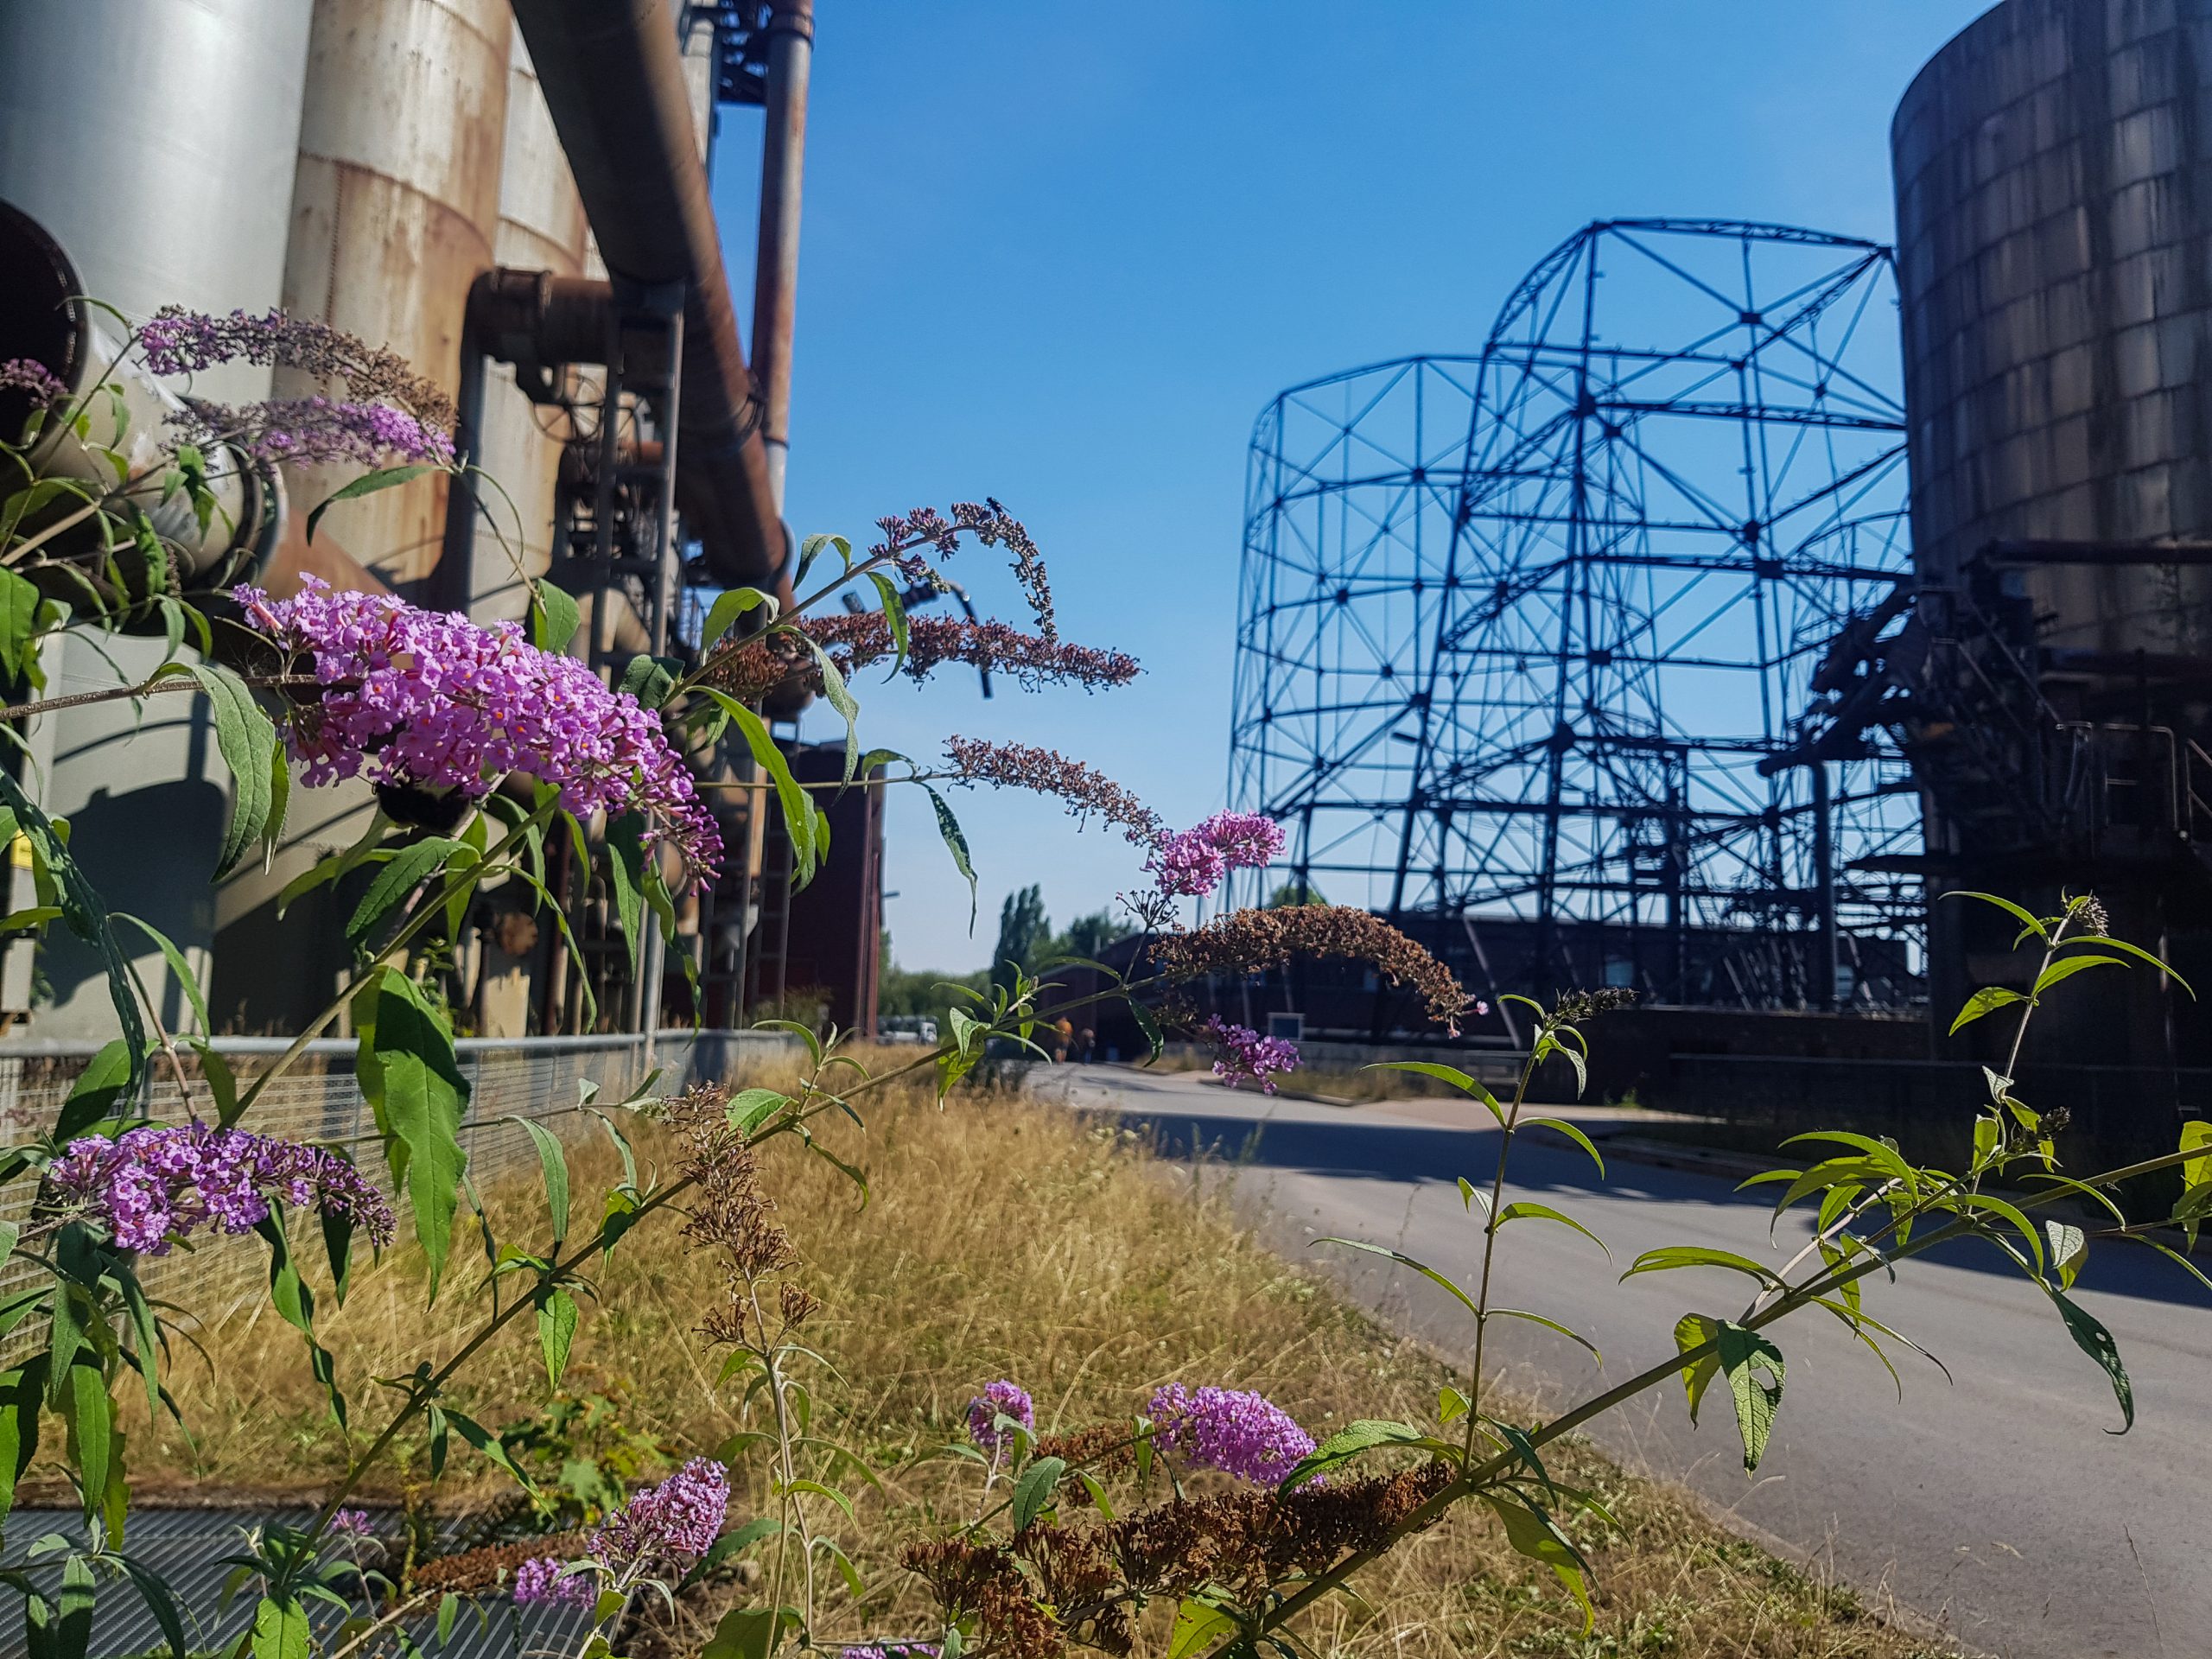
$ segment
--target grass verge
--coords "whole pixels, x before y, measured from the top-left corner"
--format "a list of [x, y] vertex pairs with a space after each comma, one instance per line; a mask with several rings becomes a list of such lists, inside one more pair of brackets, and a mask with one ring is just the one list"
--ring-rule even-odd
[[[959, 1435], [967, 1401], [985, 1381], [1012, 1376], [1033, 1391], [1041, 1429], [1128, 1417], [1164, 1381], [1262, 1389], [1318, 1435], [1352, 1417], [1426, 1415], [1448, 1373], [1433, 1356], [1378, 1327], [1312, 1277], [1287, 1265], [1124, 1135], [1005, 1095], [958, 1098], [941, 1110], [919, 1091], [879, 1100], [833, 1149], [866, 1168], [874, 1196], [864, 1210], [844, 1177], [785, 1141], [765, 1161], [768, 1185], [805, 1261], [793, 1275], [825, 1304], [808, 1331], [835, 1368], [812, 1376], [817, 1430], [860, 1450], [875, 1471], [851, 1522], [829, 1513], [865, 1579], [865, 1599], [837, 1588], [825, 1605], [836, 1635], [917, 1631], [930, 1618], [918, 1586], [895, 1565], [899, 1543], [973, 1506], [973, 1465], [927, 1453]], [[1602, 1599], [1593, 1637], [1548, 1578], [1509, 1551], [1495, 1521], [1465, 1510], [1366, 1573], [1359, 1603], [1332, 1599], [1304, 1627], [1313, 1652], [1333, 1656], [1668, 1656], [1669, 1659], [1897, 1659], [1928, 1652], [1854, 1598], [1717, 1529], [1686, 1496], [1621, 1472], [1586, 1444], [1561, 1448], [1554, 1473], [1601, 1493], [1622, 1526], [1591, 1541]], [[632, 1234], [601, 1274], [577, 1335], [565, 1403], [549, 1414], [543, 1362], [524, 1321], [469, 1374], [455, 1401], [486, 1424], [526, 1426], [544, 1478], [581, 1488], [603, 1471], [652, 1479], [671, 1458], [713, 1450], [747, 1423], [696, 1329], [723, 1294], [719, 1271], [667, 1224]], [[340, 1467], [344, 1445], [307, 1372], [296, 1335], [264, 1307], [236, 1314], [199, 1333], [218, 1365], [181, 1357], [175, 1389], [194, 1435], [139, 1423], [131, 1440], [142, 1488], [194, 1497], [317, 1489]], [[418, 1256], [404, 1249], [358, 1276], [347, 1304], [321, 1321], [362, 1426], [375, 1427], [382, 1393], [369, 1381], [452, 1351], [477, 1311], [460, 1278], [425, 1311]], [[463, 1452], [433, 1488], [420, 1440], [407, 1442], [383, 1496], [448, 1508], [492, 1503], [499, 1489]], [[689, 1653], [742, 1586], [710, 1586], [638, 1652]], [[543, 1200], [534, 1182], [505, 1184], [486, 1194], [498, 1235], [524, 1242], [543, 1230]], [[588, 1215], [619, 1166], [603, 1145], [575, 1153], [578, 1216]], [[759, 1452], [736, 1469], [741, 1519], [762, 1495]], [[1164, 1654], [1163, 1622], [1147, 1622], [1147, 1653]]]

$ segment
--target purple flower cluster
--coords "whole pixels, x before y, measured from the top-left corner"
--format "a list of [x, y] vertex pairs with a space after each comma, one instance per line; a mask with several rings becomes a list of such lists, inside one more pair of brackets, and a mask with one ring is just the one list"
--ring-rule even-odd
[[842, 1651], [841, 1659], [937, 1659], [941, 1650], [937, 1643], [918, 1642], [912, 1643], [872, 1643], [846, 1646]]
[[373, 1529], [371, 1518], [365, 1510], [341, 1508], [334, 1512], [328, 1524], [328, 1531], [332, 1535], [366, 1539], [372, 1535]]
[[353, 1221], [379, 1246], [390, 1243], [395, 1223], [386, 1199], [343, 1157], [320, 1148], [232, 1129], [197, 1125], [130, 1129], [116, 1139], [92, 1135], [73, 1141], [47, 1170], [50, 1191], [82, 1205], [122, 1248], [149, 1255], [166, 1255], [174, 1242], [204, 1226], [226, 1236], [247, 1232], [270, 1214], [270, 1198]]
[[1297, 1464], [1314, 1450], [1315, 1442], [1288, 1415], [1260, 1394], [1206, 1386], [1192, 1391], [1178, 1382], [1158, 1389], [1147, 1406], [1156, 1445], [1180, 1452], [1192, 1461], [1257, 1484], [1278, 1484]]
[[375, 784], [485, 795], [505, 772], [518, 771], [558, 786], [563, 806], [575, 813], [638, 811], [645, 821], [648, 842], [665, 838], [681, 853], [689, 876], [709, 877], [720, 863], [721, 840], [684, 764], [668, 742], [658, 718], [628, 695], [611, 690], [582, 662], [532, 647], [512, 621], [486, 630], [460, 614], [420, 611], [394, 595], [336, 591], [308, 576], [297, 597], [278, 602], [247, 586], [234, 594], [248, 619], [287, 651], [312, 654], [316, 677], [327, 688], [320, 701], [293, 711], [286, 740], [311, 785], [361, 774]]
[[36, 360], [25, 358], [0, 359], [0, 393], [16, 392], [28, 394], [35, 404], [48, 404], [62, 401], [67, 395], [67, 387], [54, 374]]
[[342, 385], [349, 401], [394, 403], [430, 426], [450, 429], [458, 417], [451, 400], [437, 385], [414, 372], [401, 357], [321, 321], [290, 316], [278, 308], [257, 315], [238, 309], [224, 317], [168, 306], [141, 327], [137, 339], [146, 366], [156, 375], [185, 375], [231, 361], [296, 369], [321, 380]]
[[1287, 1040], [1262, 1034], [1251, 1028], [1224, 1020], [1216, 1015], [1202, 1029], [1202, 1033], [1216, 1046], [1217, 1053], [1211, 1071], [1232, 1089], [1246, 1079], [1258, 1082], [1265, 1094], [1275, 1093], [1274, 1074], [1295, 1071], [1300, 1060], [1298, 1047]]
[[550, 1556], [527, 1560], [516, 1569], [512, 1586], [512, 1598], [518, 1605], [539, 1604], [589, 1608], [596, 1603], [597, 1589], [590, 1572], [563, 1573], [566, 1564]]
[[1164, 893], [1188, 897], [1201, 897], [1211, 893], [1231, 869], [1263, 868], [1282, 853], [1287, 841], [1281, 827], [1262, 815], [1236, 811], [1215, 814], [1192, 829], [1165, 836], [1146, 864]]
[[179, 417], [198, 440], [230, 442], [264, 462], [307, 464], [344, 461], [369, 465], [395, 460], [451, 467], [456, 455], [451, 436], [402, 409], [381, 403], [316, 397], [279, 399], [233, 406], [191, 399], [187, 414]]
[[646, 1561], [665, 1561], [686, 1565], [705, 1555], [721, 1534], [731, 1495], [726, 1466], [708, 1458], [695, 1458], [659, 1485], [641, 1490], [592, 1535], [588, 1546], [591, 1557], [616, 1575]]
[[970, 1439], [982, 1450], [995, 1458], [1014, 1437], [996, 1426], [1001, 1415], [1020, 1423], [1023, 1428], [1033, 1431], [1035, 1424], [1033, 1404], [1029, 1393], [1011, 1380], [999, 1380], [987, 1384], [980, 1395], [970, 1400], [966, 1418]]

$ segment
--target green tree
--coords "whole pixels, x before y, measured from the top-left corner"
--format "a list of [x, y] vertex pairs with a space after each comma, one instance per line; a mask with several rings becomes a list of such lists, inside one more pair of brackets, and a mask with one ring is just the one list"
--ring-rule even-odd
[[1103, 909], [1077, 918], [1053, 942], [1045, 956], [1069, 956], [1096, 959], [1114, 943], [1131, 931], [1107, 909]]
[[1045, 949], [1052, 938], [1051, 925], [1043, 907], [1040, 887], [1034, 884], [1008, 894], [1001, 906], [999, 934], [989, 972], [992, 984], [1011, 988], [1014, 964], [1027, 971], [1046, 955]]

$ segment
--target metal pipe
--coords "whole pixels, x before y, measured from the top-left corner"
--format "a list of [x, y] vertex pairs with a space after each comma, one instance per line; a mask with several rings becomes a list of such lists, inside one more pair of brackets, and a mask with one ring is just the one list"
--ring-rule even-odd
[[776, 579], [784, 563], [785, 543], [758, 424], [757, 399], [741, 342], [668, 0], [515, 0], [514, 10], [605, 264], [613, 274], [645, 288], [677, 281], [685, 283], [684, 358], [679, 406], [684, 440], [677, 494], [687, 520], [702, 539], [709, 570], [722, 583], [761, 585]]
[[762, 435], [774, 508], [780, 515], [785, 498], [791, 359], [807, 106], [813, 41], [813, 0], [775, 0], [767, 22], [766, 103], [753, 334], [753, 365], [763, 397]]

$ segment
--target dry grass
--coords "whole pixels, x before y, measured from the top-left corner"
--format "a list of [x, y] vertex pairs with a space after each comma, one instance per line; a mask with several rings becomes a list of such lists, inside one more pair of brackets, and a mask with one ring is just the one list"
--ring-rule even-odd
[[[1012, 1376], [1035, 1392], [1041, 1427], [1074, 1427], [1131, 1413], [1159, 1382], [1177, 1379], [1263, 1389], [1316, 1431], [1354, 1416], [1424, 1414], [1445, 1373], [1430, 1355], [1393, 1338], [1266, 1250], [1122, 1137], [1015, 1098], [966, 1098], [941, 1111], [910, 1095], [876, 1102], [867, 1135], [849, 1129], [836, 1149], [868, 1168], [874, 1199], [863, 1212], [843, 1178], [784, 1141], [766, 1163], [782, 1211], [807, 1259], [796, 1276], [827, 1304], [811, 1333], [838, 1370], [816, 1377], [817, 1428], [866, 1452], [886, 1484], [844, 1531], [873, 1592], [863, 1608], [836, 1592], [829, 1607], [838, 1631], [920, 1630], [927, 1610], [893, 1560], [899, 1542], [973, 1500], [971, 1466], [918, 1455], [955, 1436], [967, 1399], [983, 1381]], [[1306, 1629], [1316, 1653], [1339, 1656], [1580, 1655], [1897, 1659], [1923, 1650], [1838, 1592], [1714, 1528], [1685, 1497], [1618, 1471], [1587, 1446], [1567, 1447], [1554, 1472], [1602, 1493], [1624, 1529], [1592, 1541], [1603, 1595], [1597, 1636], [1586, 1641], [1553, 1583], [1507, 1551], [1495, 1522], [1464, 1513], [1371, 1570], [1360, 1584], [1369, 1608], [1332, 1599]], [[683, 1451], [711, 1449], [743, 1425], [693, 1330], [719, 1294], [719, 1276], [666, 1226], [632, 1235], [599, 1279], [600, 1300], [587, 1309], [571, 1382], [620, 1392], [631, 1421]], [[289, 1331], [265, 1313], [241, 1315], [203, 1334], [221, 1370], [184, 1363], [176, 1389], [200, 1438], [134, 1435], [139, 1469], [196, 1489], [316, 1485], [337, 1466], [340, 1447]], [[364, 1422], [381, 1408], [367, 1375], [398, 1372], [457, 1342], [470, 1309], [459, 1283], [427, 1314], [405, 1253], [360, 1278], [346, 1309], [324, 1322]], [[465, 1407], [493, 1425], [527, 1417], [544, 1399], [545, 1378], [533, 1339], [518, 1328], [460, 1391]], [[534, 1181], [492, 1194], [495, 1225], [524, 1238], [543, 1213]], [[579, 1215], [614, 1168], [602, 1149], [576, 1156]], [[410, 1446], [402, 1484], [422, 1479], [420, 1444]], [[448, 1488], [477, 1478], [474, 1469], [448, 1472]], [[696, 1650], [681, 1631], [662, 1650]]]

